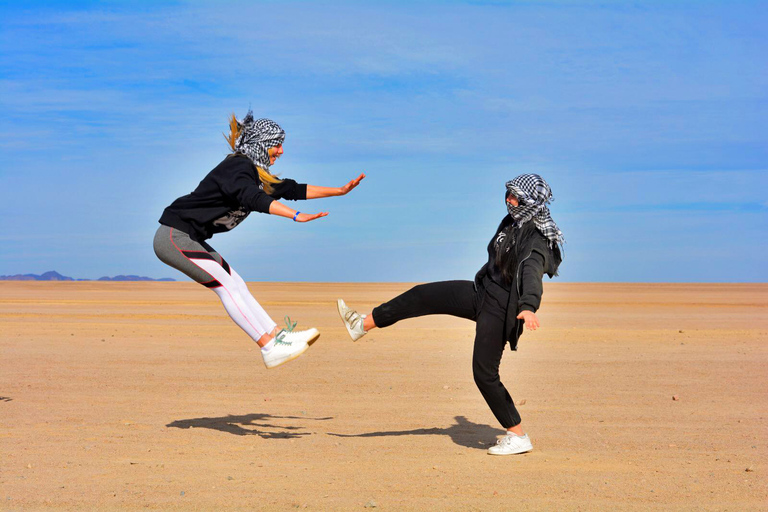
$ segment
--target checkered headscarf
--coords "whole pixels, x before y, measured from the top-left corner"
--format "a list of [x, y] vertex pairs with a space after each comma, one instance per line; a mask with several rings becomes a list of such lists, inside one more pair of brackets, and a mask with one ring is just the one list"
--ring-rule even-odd
[[285, 138], [285, 132], [278, 124], [271, 120], [267, 119], [262, 119], [254, 120], [252, 111], [250, 109], [245, 117], [237, 123], [241, 133], [235, 143], [235, 151], [245, 154], [257, 165], [265, 170], [269, 170], [270, 164], [268, 149], [282, 144]]
[[518, 199], [519, 205], [514, 207], [507, 203], [507, 208], [517, 227], [533, 219], [536, 227], [549, 241], [551, 246], [564, 243], [563, 235], [551, 216], [547, 204], [554, 199], [550, 187], [544, 179], [535, 174], [523, 174], [506, 183], [507, 194], [512, 194]]

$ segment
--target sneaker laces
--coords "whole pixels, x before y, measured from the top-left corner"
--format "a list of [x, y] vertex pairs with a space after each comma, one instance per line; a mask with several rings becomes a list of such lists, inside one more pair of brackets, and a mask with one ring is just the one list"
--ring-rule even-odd
[[280, 330], [274, 339], [276, 344], [290, 345], [293, 343], [284, 339], [286, 334], [293, 332], [298, 322], [291, 322], [290, 316], [284, 316], [284, 322], [286, 323], [286, 327]]
[[520, 437], [507, 434], [505, 434], [502, 438], [498, 439], [496, 444], [499, 445], [503, 445], [512, 443], [513, 437]]
[[296, 326], [298, 322], [291, 322], [291, 320], [289, 316], [285, 316], [284, 319], [285, 324], [286, 322], [286, 328], [287, 332], [292, 332]]

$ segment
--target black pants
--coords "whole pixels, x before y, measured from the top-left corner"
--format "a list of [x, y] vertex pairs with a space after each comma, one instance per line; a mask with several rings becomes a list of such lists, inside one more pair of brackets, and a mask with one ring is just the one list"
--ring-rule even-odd
[[494, 415], [504, 428], [514, 427], [522, 421], [509, 394], [500, 379], [498, 370], [505, 345], [505, 321], [509, 292], [487, 279], [476, 292], [472, 281], [447, 281], [419, 285], [373, 309], [372, 313], [376, 326], [384, 328], [404, 319], [434, 314], [446, 314], [476, 321], [476, 331], [473, 354], [473, 374], [475, 382]]

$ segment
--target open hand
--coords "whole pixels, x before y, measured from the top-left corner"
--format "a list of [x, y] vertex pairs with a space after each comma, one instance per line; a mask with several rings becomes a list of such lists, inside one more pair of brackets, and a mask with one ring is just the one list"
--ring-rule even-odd
[[359, 176], [340, 188], [341, 192], [341, 195], [345, 195], [358, 186], [361, 181], [365, 178], [365, 174], [361, 172], [360, 176]]
[[319, 212], [321, 213], [313, 214], [299, 213], [296, 218], [296, 222], [308, 222], [328, 215], [328, 212]]
[[525, 327], [531, 330], [536, 330], [540, 326], [539, 321], [535, 313], [528, 310], [524, 310], [515, 318], [524, 320]]

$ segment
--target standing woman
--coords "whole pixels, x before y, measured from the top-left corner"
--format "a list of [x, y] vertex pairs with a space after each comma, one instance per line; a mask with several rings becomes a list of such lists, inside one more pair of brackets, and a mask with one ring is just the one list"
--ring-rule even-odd
[[[326, 216], [327, 212], [312, 214], [301, 213], [281, 203], [277, 199], [299, 200], [344, 195], [356, 187], [363, 178], [363, 174], [338, 189], [301, 184], [289, 179], [279, 179], [270, 173], [270, 167], [283, 153], [284, 130], [276, 123], [268, 119], [255, 120], [250, 110], [240, 122], [232, 115], [230, 121], [230, 134], [226, 138], [233, 152], [207, 174], [192, 193], [179, 198], [165, 209], [159, 221], [161, 225], [155, 234], [154, 249], [158, 258], [216, 293], [233, 321], [241, 328], [260, 346], [265, 366], [272, 368], [298, 357], [320, 336], [317, 329], [294, 331], [295, 323], [279, 330], [274, 322], [250, 293], [243, 279], [206, 240], [218, 233], [232, 230], [253, 211], [284, 217], [297, 222], [307, 222]], [[263, 262], [261, 268], [269, 268], [269, 262]]]
[[564, 241], [562, 233], [551, 217], [547, 205], [552, 199], [551, 189], [544, 179], [534, 174], [524, 174], [506, 183], [505, 200], [508, 213], [502, 220], [488, 246], [488, 261], [476, 275], [474, 281], [448, 281], [419, 285], [372, 310], [370, 315], [361, 315], [346, 306], [343, 300], [338, 301], [339, 312], [352, 339], [357, 340], [375, 327], [386, 327], [404, 319], [434, 314], [447, 314], [476, 321], [476, 329], [473, 354], [473, 375], [478, 388], [497, 419], [508, 433], [487, 451], [493, 455], [507, 455], [528, 452], [534, 448], [522, 429], [520, 416], [508, 392], [500, 380], [498, 371], [503, 351], [507, 342], [514, 351], [524, 326], [534, 331], [540, 326], [536, 313], [541, 303], [543, 274], [554, 277], [562, 260], [560, 246]]

